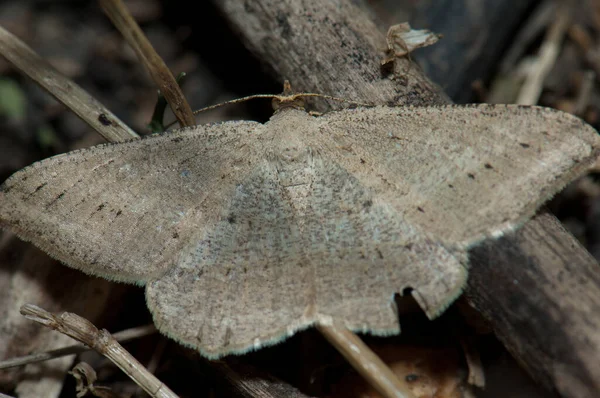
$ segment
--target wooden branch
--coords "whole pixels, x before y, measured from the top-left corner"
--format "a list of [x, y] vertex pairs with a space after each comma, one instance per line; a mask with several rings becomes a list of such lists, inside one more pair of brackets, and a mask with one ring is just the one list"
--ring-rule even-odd
[[[518, 234], [485, 244], [486, 251], [472, 257], [471, 279], [467, 292], [469, 299], [489, 320], [507, 347], [532, 375], [546, 387], [566, 397], [597, 396], [600, 387], [591, 383], [575, 387], [565, 381], [567, 376], [580, 375], [586, 379], [600, 381], [600, 367], [585, 358], [600, 358], [599, 334], [587, 325], [597, 325], [600, 319], [600, 311], [589, 311], [597, 306], [588, 297], [600, 297], [600, 280], [588, 278], [593, 261], [581, 246], [572, 244], [572, 238], [550, 215], [534, 217]], [[379, 65], [385, 48], [384, 26], [377, 26], [351, 2], [342, 0], [282, 2], [274, 0], [259, 0], [243, 3], [233, 0], [213, 2], [242, 36], [248, 48], [282, 79], [289, 78], [298, 90], [317, 92], [367, 102], [409, 104], [438, 104], [446, 101], [444, 95], [415, 66], [409, 67], [406, 60], [397, 61], [396, 72], [407, 71], [404, 75], [392, 80], [382, 76]], [[511, 256], [510, 253], [523, 253], [521, 247], [528, 247], [529, 260], [553, 275], [562, 275], [563, 283], [556, 277], [553, 287], [561, 286], [560, 294], [546, 306], [526, 300], [520, 286], [511, 283], [504, 286], [502, 296], [488, 294], [491, 289], [498, 287], [498, 280], [509, 280], [528, 266], [525, 256]], [[529, 281], [528, 296], [547, 297], [548, 280], [540, 278]], [[556, 347], [565, 347], [565, 341], [558, 332], [563, 335], [577, 336], [577, 344], [570, 346], [571, 352], [558, 351]], [[533, 249], [546, 239], [552, 242], [563, 242], [552, 250]], [[521, 305], [517, 314], [506, 307], [507, 296]], [[540, 357], [552, 358], [553, 366], [538, 367]], [[535, 345], [537, 350], [523, 349]], [[536, 231], [536, 238], [528, 231]], [[536, 341], [545, 341], [539, 346]]]
[[156, 52], [121, 0], [99, 0], [100, 4], [107, 15], [111, 20], [137, 54], [139, 59], [145, 66], [163, 95], [169, 104], [174, 114], [182, 127], [195, 125], [195, 119], [190, 106], [184, 96], [179, 86], [171, 72], [162, 59]]
[[64, 76], [39, 56], [23, 42], [0, 26], [0, 54], [51, 94], [110, 142], [117, 142], [140, 138], [136, 133], [94, 98], [72, 81]]
[[600, 300], [600, 269], [596, 261], [552, 215], [544, 212], [511, 236], [507, 236], [496, 242], [487, 242], [471, 251], [472, 264], [466, 295], [468, 302], [491, 322], [499, 338], [530, 374], [545, 386], [554, 390], [564, 397], [598, 397], [600, 393]]

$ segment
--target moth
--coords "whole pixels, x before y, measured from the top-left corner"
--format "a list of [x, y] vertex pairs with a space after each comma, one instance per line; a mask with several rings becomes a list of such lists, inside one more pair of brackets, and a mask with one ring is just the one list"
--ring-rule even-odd
[[430, 319], [441, 313], [462, 291], [468, 274], [468, 249], [487, 238], [495, 238], [519, 227], [548, 199], [580, 174], [596, 159], [600, 146], [598, 132], [575, 116], [536, 106], [486, 105], [419, 107], [362, 107], [330, 112], [318, 117], [308, 114], [299, 104], [300, 95], [279, 96], [277, 110], [268, 122], [236, 121], [195, 126], [124, 143], [103, 145], [55, 156], [18, 171], [0, 186], [0, 224], [73, 268], [113, 280], [144, 285], [147, 301], [158, 330], [211, 358], [247, 351], [278, 342], [311, 325], [336, 321], [350, 329], [380, 335], [399, 334], [400, 328], [394, 296], [409, 290]]

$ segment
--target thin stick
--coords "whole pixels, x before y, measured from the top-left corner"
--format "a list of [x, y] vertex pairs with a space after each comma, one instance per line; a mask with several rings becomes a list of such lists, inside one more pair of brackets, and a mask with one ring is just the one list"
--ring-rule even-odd
[[99, 330], [89, 321], [73, 313], [65, 312], [55, 315], [35, 305], [27, 304], [21, 307], [21, 313], [27, 318], [71, 337], [91, 347], [114, 363], [152, 397], [159, 398], [174, 398], [178, 396], [153, 375], [145, 369], [143, 365], [121, 346], [109, 332], [103, 329]]
[[121, 0], [99, 0], [100, 5], [116, 27], [135, 51], [142, 62], [148, 70], [154, 81], [169, 104], [181, 126], [191, 126], [195, 125], [195, 120], [191, 108], [183, 94], [173, 75], [162, 59], [156, 52]]
[[[0, 361], [0, 370], [14, 367], [23, 366], [31, 363], [35, 363], [69, 355], [82, 353], [91, 350], [91, 347], [81, 344], [77, 344], [57, 349], [9, 359], [8, 360]], [[152, 324], [121, 331], [113, 334], [113, 337], [120, 343], [143, 337], [157, 333], [156, 327]]]
[[520, 92], [517, 101], [518, 104], [527, 105], [533, 105], [537, 104], [543, 88], [543, 84], [552, 67], [555, 63], [558, 56], [561, 43], [567, 31], [570, 21], [571, 5], [569, 1], [565, 1], [556, 10], [556, 18], [553, 24], [552, 24], [540, 49], [537, 61], [531, 66], [530, 71]]
[[327, 324], [320, 323], [316, 327], [324, 336], [348, 361], [354, 368], [359, 373], [384, 397], [389, 398], [416, 398], [408, 386], [399, 379], [396, 376], [386, 364], [356, 335], [345, 327], [334, 324]]
[[139, 137], [136, 133], [78, 85], [60, 73], [38, 55], [23, 42], [11, 33], [0, 27], [0, 53], [17, 68], [27, 75], [57, 99], [110, 142], [120, 142]]

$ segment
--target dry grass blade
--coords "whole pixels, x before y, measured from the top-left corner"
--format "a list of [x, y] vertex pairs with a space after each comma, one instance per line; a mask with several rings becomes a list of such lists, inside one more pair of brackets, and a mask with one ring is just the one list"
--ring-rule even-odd
[[361, 374], [382, 396], [392, 398], [416, 398], [407, 385], [397, 378], [388, 366], [356, 335], [344, 327], [332, 323], [331, 325], [318, 324], [317, 328], [332, 345], [348, 360], [355, 370]]
[[19, 69], [30, 77], [109, 141], [114, 142], [126, 141], [139, 136], [101, 104], [75, 83], [61, 74], [48, 63], [36, 54], [33, 50], [11, 33], [0, 27], [0, 53]]
[[174, 398], [178, 396], [153, 375], [138, 361], [118, 343], [108, 331], [98, 329], [89, 321], [73, 313], [65, 312], [58, 315], [54, 315], [35, 305], [26, 304], [21, 309], [21, 313], [29, 319], [42, 324], [47, 327], [67, 335], [91, 347], [114, 363], [151, 396], [157, 398]]
[[535, 63], [531, 68], [517, 100], [517, 104], [528, 105], [533, 105], [537, 104], [542, 91], [544, 82], [551, 69], [554, 65], [559, 54], [561, 43], [567, 32], [571, 19], [571, 3], [565, 0], [556, 10], [556, 19], [550, 27], [543, 44], [539, 51], [539, 56]]
[[[9, 359], [4, 361], [0, 361], [0, 370], [48, 360], [68, 355], [82, 353], [91, 349], [85, 345], [77, 344], [49, 351]], [[119, 342], [124, 342], [146, 336], [157, 332], [156, 328], [152, 324], [124, 330], [113, 334], [113, 337]]]
[[135, 51], [150, 73], [155, 83], [160, 89], [176, 117], [182, 127], [195, 125], [195, 120], [191, 108], [172, 74], [164, 62], [154, 49], [121, 0], [100, 0], [99, 2], [107, 15], [116, 27]]

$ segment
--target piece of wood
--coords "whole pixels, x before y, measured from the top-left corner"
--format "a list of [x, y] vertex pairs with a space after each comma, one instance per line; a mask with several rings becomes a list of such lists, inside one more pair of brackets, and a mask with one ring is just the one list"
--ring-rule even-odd
[[[232, 365], [222, 361], [214, 361], [210, 363], [210, 370], [203, 376], [210, 377], [217, 377], [217, 385], [216, 396], [233, 396], [245, 398], [276, 398], [280, 397], [297, 398], [308, 398], [308, 396], [293, 386], [251, 366], [239, 363]], [[221, 378], [224, 382], [220, 382]]]
[[[406, 60], [398, 60], [396, 69], [407, 71], [404, 79], [393, 80], [382, 77], [379, 67], [385, 45], [384, 32], [387, 26], [377, 26], [350, 1], [332, 0], [315, 3], [304, 1], [287, 3], [270, 0], [260, 0], [245, 4], [231, 0], [214, 3], [242, 36], [249, 49], [282, 78], [288, 78], [300, 90], [324, 93], [362, 101], [404, 104], [438, 104], [446, 101], [445, 96], [415, 67], [407, 68]], [[599, 322], [600, 312], [588, 312], [586, 298], [596, 295], [600, 288], [600, 280], [587, 278], [588, 262], [594, 264], [588, 253], [579, 245], [563, 244], [560, 250], [531, 252], [529, 258], [537, 264], [547, 265], [557, 275], [569, 272], [572, 283], [560, 283], [562, 293], [556, 300], [571, 296], [579, 305], [570, 305], [568, 315], [564, 306], [551, 309], [558, 315], [548, 318], [548, 308], [522, 299], [519, 313], [499, 310], [506, 307], [501, 297], [487, 295], [491, 285], [496, 284], [500, 273], [506, 280], [527, 265], [523, 258], [510, 257], [504, 254], [522, 246], [535, 247], [537, 240], [529, 234], [523, 232], [488, 244], [486, 253], [473, 257], [471, 274], [480, 273], [478, 277], [482, 284], [470, 283], [467, 292], [472, 301], [482, 297], [477, 308], [489, 317], [490, 322], [509, 349], [533, 376], [547, 388], [567, 397], [592, 396], [598, 393], [598, 387], [591, 384], [577, 386], [564, 382], [562, 375], [589, 375], [595, 380], [600, 380], [600, 368], [583, 358], [600, 358], [600, 348], [596, 336], [587, 325]], [[527, 223], [527, 230], [535, 229], [541, 237], [563, 242], [572, 242], [573, 237], [549, 216], [538, 216]], [[557, 352], [556, 347], [566, 347], [558, 332], [569, 328], [579, 334], [579, 344], [572, 346], [568, 356], [565, 351]], [[534, 280], [530, 284], [529, 294], [543, 296], [547, 281], [543, 279]], [[550, 368], [536, 366], [543, 355], [553, 358], [561, 366]], [[516, 285], [504, 286], [504, 295], [519, 298], [522, 292]], [[543, 338], [546, 344], [537, 346], [537, 350], [515, 350], [510, 347], [526, 347]], [[561, 318], [570, 320], [568, 324], [561, 322]], [[549, 335], [548, 330], [558, 331]], [[565, 264], [572, 265], [567, 271]], [[495, 267], [486, 266], [486, 261]]]

